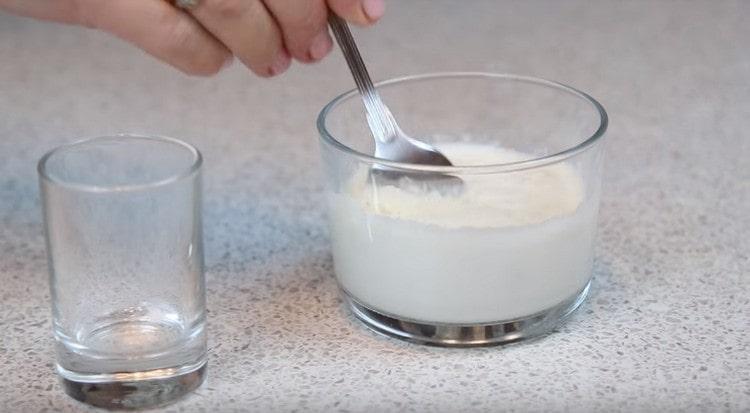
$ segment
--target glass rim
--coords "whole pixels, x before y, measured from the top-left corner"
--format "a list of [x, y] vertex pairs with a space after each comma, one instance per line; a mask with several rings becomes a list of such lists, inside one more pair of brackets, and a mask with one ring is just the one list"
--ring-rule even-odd
[[504, 73], [478, 72], [465, 71], [467, 72], [435, 72], [398, 77], [377, 82], [375, 86], [388, 86], [406, 82], [446, 78], [486, 78], [508, 80], [553, 88], [581, 98], [590, 104], [599, 116], [599, 126], [593, 134], [575, 145], [558, 152], [525, 160], [498, 164], [458, 166], [442, 166], [407, 163], [382, 159], [356, 150], [342, 143], [331, 134], [326, 127], [326, 119], [331, 111], [342, 102], [354, 96], [358, 93], [357, 89], [351, 89], [337, 96], [322, 108], [318, 116], [316, 124], [322, 142], [365, 163], [381, 165], [406, 172], [428, 172], [448, 174], [484, 174], [517, 171], [535, 168], [560, 162], [585, 151], [591, 147], [603, 137], [607, 129], [609, 121], [607, 113], [603, 106], [595, 99], [586, 93], [562, 83], [537, 77]]
[[[147, 135], [131, 133], [120, 133], [114, 134], [85, 138], [58, 146], [45, 153], [37, 163], [37, 172], [43, 181], [71, 190], [93, 193], [108, 193], [140, 191], [165, 186], [180, 181], [193, 175], [199, 171], [203, 162], [202, 154], [196, 147], [179, 139], [160, 135]], [[180, 169], [164, 178], [141, 184], [104, 186], [78, 183], [66, 181], [48, 173], [47, 166], [47, 161], [55, 155], [70, 149], [99, 141], [110, 140], [130, 140], [128, 139], [146, 140], [173, 144], [188, 150], [192, 157], [188, 167]]]

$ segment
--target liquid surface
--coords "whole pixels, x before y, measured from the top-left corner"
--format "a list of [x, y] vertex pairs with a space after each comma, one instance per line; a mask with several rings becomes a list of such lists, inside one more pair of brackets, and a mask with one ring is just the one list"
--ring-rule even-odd
[[[586, 200], [583, 182], [574, 167], [564, 162], [540, 168], [503, 174], [463, 175], [464, 187], [459, 195], [447, 195], [438, 191], [414, 191], [406, 181], [399, 185], [377, 185], [377, 181], [368, 181], [368, 172], [363, 170], [354, 175], [344, 191], [331, 197], [333, 254], [337, 276], [341, 286], [359, 302], [384, 314], [416, 321], [444, 323], [484, 323], [512, 320], [535, 314], [555, 306], [581, 291], [590, 278], [597, 204]], [[492, 146], [464, 143], [454, 143], [437, 146], [455, 165], [485, 165], [529, 159], [529, 155]]]

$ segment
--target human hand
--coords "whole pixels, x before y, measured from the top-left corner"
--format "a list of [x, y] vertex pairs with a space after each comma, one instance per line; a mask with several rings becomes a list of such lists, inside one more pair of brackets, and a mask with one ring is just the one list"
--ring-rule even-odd
[[384, 0], [199, 0], [190, 9], [181, 9], [164, 0], [0, 0], [0, 7], [15, 13], [41, 19], [96, 28], [113, 34], [139, 47], [150, 54], [188, 74], [205, 76], [214, 74], [230, 63], [235, 57], [259, 76], [268, 77], [283, 73], [290, 66], [292, 58], [307, 64], [318, 61], [329, 53], [333, 44], [327, 28], [327, 16], [330, 10], [352, 23], [365, 26], [376, 22], [384, 13]]

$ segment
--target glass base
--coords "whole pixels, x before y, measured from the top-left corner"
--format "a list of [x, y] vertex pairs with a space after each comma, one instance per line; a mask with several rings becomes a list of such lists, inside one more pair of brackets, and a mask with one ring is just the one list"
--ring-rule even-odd
[[378, 333], [416, 343], [444, 347], [467, 347], [486, 346], [504, 344], [539, 336], [549, 332], [557, 326], [568, 316], [579, 307], [587, 295], [590, 287], [590, 280], [583, 289], [572, 297], [553, 307], [542, 312], [519, 319], [494, 323], [472, 324], [450, 324], [428, 323], [402, 319], [373, 310], [358, 302], [344, 290], [342, 290], [344, 297], [355, 316], [359, 319], [368, 327]]
[[76, 400], [99, 407], [110, 409], [135, 409], [162, 406], [169, 403], [199, 387], [205, 378], [206, 370], [206, 359], [193, 366], [185, 366], [179, 369], [173, 368], [136, 372], [88, 375], [83, 375], [57, 367], [65, 392]]

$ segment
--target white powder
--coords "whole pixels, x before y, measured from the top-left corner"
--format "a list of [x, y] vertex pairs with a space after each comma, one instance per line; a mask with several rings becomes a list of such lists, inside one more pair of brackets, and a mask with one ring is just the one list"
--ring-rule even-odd
[[[566, 162], [535, 169], [509, 173], [478, 175], [462, 175], [463, 189], [458, 196], [405, 189], [390, 185], [373, 186], [369, 183], [367, 169], [355, 174], [346, 190], [331, 197], [331, 214], [333, 253], [337, 277], [342, 287], [361, 303], [380, 312], [401, 318], [427, 322], [470, 324], [509, 321], [544, 311], [576, 295], [590, 279], [596, 214], [596, 204], [585, 201], [585, 187], [578, 173]], [[463, 143], [442, 144], [438, 147], [455, 165], [484, 165], [529, 159], [528, 155], [491, 146]]]
[[[363, 170], [350, 183], [349, 192], [368, 212], [390, 217], [453, 228], [462, 227], [484, 228], [527, 225], [544, 221], [551, 218], [573, 213], [581, 202], [583, 195], [582, 183], [576, 172], [568, 164], [561, 163], [544, 168], [511, 173], [486, 175], [461, 175], [464, 184], [460, 196], [447, 196], [437, 191], [423, 191], [390, 185], [372, 186], [367, 179], [367, 171]], [[530, 157], [522, 153], [497, 147], [462, 143], [441, 144], [440, 149], [456, 166], [488, 165], [521, 161]]]

